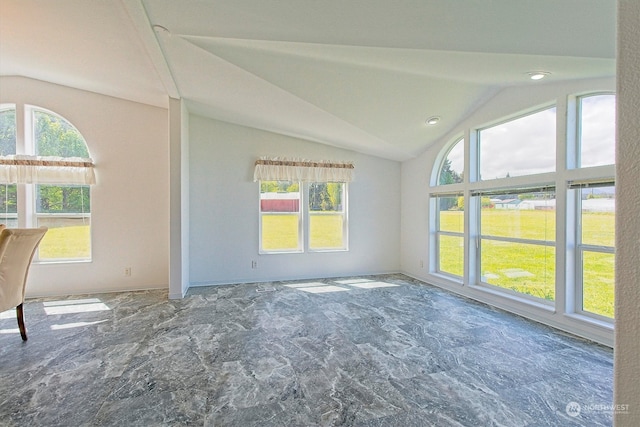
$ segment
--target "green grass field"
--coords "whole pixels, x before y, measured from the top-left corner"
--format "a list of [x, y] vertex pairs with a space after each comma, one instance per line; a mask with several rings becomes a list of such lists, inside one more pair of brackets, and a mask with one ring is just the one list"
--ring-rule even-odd
[[[555, 250], [553, 246], [532, 245], [490, 240], [482, 241], [481, 261], [483, 280], [496, 286], [548, 300], [555, 300]], [[514, 212], [487, 210], [482, 213], [482, 234], [544, 240], [546, 234], [552, 241], [555, 235], [555, 227], [552, 211], [518, 211], [518, 221], [514, 221]], [[614, 255], [592, 252], [584, 252], [584, 291], [583, 306], [584, 310], [613, 318], [614, 288]], [[39, 247], [40, 260], [69, 259], [86, 259], [90, 257], [90, 226], [67, 226], [56, 228], [50, 228]], [[262, 227], [263, 250], [296, 250], [298, 246], [298, 232], [297, 217], [293, 215], [264, 215]], [[312, 249], [336, 248], [341, 249], [343, 245], [342, 215], [311, 215], [310, 244]], [[614, 214], [588, 213], [582, 219], [585, 243], [607, 246], [614, 246]], [[459, 276], [463, 275], [464, 255], [463, 238], [454, 236], [442, 236], [440, 240], [440, 270]], [[441, 216], [441, 229], [459, 231], [463, 215], [462, 211], [442, 211]]]
[[90, 228], [87, 224], [80, 226], [50, 227], [39, 246], [39, 259], [45, 261], [59, 259], [88, 259], [90, 256]]
[[[262, 234], [263, 250], [282, 251], [298, 249], [298, 224], [296, 215], [271, 215], [265, 214], [262, 219]], [[343, 228], [342, 223], [343, 219], [342, 215], [319, 214], [310, 216], [310, 240], [309, 244], [311, 249], [343, 249]]]
[[[524, 244], [482, 239], [481, 261], [483, 281], [496, 286], [548, 300], [555, 300], [555, 246], [548, 246]], [[554, 211], [512, 211], [488, 209], [482, 212], [482, 234], [506, 237], [515, 237], [523, 239], [555, 240]], [[583, 310], [613, 318], [614, 314], [614, 255], [585, 251], [583, 271]], [[583, 242], [595, 245], [614, 246], [615, 217], [613, 213], [585, 213], [582, 218], [583, 230]], [[463, 274], [464, 251], [462, 245], [462, 238], [453, 236], [442, 236], [440, 240], [440, 270], [459, 276]], [[458, 231], [463, 215], [462, 211], [442, 211], [441, 216], [441, 229]]]

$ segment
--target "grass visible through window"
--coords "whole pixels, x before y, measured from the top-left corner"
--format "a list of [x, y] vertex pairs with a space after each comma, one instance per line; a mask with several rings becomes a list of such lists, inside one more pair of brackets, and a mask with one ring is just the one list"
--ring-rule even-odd
[[[506, 242], [482, 240], [482, 278], [488, 283], [518, 292], [549, 300], [555, 300], [555, 250], [554, 246], [528, 245]], [[586, 252], [583, 271], [583, 310], [614, 318], [614, 255]], [[613, 246], [615, 225], [615, 213], [588, 213], [583, 213], [583, 228], [589, 237], [588, 243], [594, 245]], [[548, 215], [555, 215], [554, 211], [524, 210], [520, 212], [517, 234], [520, 239], [540, 239], [545, 228], [550, 240], [554, 240], [555, 226], [548, 221]], [[460, 238], [442, 238], [440, 242], [440, 270], [462, 275], [460, 255]], [[505, 217], [509, 212], [494, 210], [482, 210], [483, 233], [504, 235], [505, 228], [512, 228], [516, 224], [505, 224]], [[461, 211], [440, 211], [440, 218], [443, 229], [451, 228], [460, 221]]]
[[90, 259], [90, 225], [83, 226], [71, 226], [51, 228], [50, 227], [39, 246], [39, 260], [45, 260], [68, 259]]

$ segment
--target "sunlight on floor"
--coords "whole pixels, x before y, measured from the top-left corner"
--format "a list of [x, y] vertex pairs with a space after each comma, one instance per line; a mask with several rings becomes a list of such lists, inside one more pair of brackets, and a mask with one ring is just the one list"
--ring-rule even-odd
[[367, 289], [379, 288], [394, 287], [401, 286], [399, 285], [389, 283], [376, 281], [371, 281], [373, 282], [359, 283], [355, 283], [350, 285], [358, 288]]
[[350, 289], [343, 288], [336, 286], [318, 282], [311, 282], [309, 283], [303, 283], [292, 285], [286, 285], [284, 286], [297, 289], [303, 291], [311, 293], [323, 293], [334, 292], [347, 291]]
[[3, 312], [0, 312], [0, 320], [5, 319], [15, 318], [16, 317], [16, 313], [15, 308], [12, 308]]
[[51, 325], [51, 329], [54, 330], [58, 330], [69, 329], [78, 327], [89, 326], [99, 324], [107, 321], [109, 319], [103, 319], [105, 320], [101, 320], [92, 322], [79, 322], [64, 324], [55, 324]]
[[53, 301], [49, 302], [43, 302], [44, 310], [47, 315], [52, 315], [93, 312], [104, 311], [111, 310], [108, 306], [95, 297], [90, 299], [70, 300]]
[[394, 287], [400, 286], [401, 285], [367, 279], [349, 279], [345, 280], [336, 280], [335, 283], [349, 287], [342, 287], [320, 282], [316, 282], [300, 283], [288, 285], [283, 285], [286, 287], [292, 288], [311, 293], [324, 293], [346, 291], [352, 290], [352, 288], [367, 289]]

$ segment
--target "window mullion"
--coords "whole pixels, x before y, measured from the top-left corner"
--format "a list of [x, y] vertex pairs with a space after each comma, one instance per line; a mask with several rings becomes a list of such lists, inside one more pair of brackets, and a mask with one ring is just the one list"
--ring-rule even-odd
[[309, 251], [309, 244], [310, 224], [308, 200], [309, 184], [308, 182], [299, 182], [300, 194], [300, 208], [298, 213], [299, 221], [299, 247], [301, 248], [302, 252]]

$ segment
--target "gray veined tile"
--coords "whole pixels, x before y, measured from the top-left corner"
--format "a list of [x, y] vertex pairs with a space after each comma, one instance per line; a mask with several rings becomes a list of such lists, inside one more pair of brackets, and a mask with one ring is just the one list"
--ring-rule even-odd
[[[183, 300], [167, 300], [167, 291], [147, 291], [29, 300], [25, 306], [30, 341], [24, 343], [11, 330], [16, 328], [14, 316], [0, 317], [0, 360], [0, 422], [18, 426], [101, 425], [314, 426], [459, 426], [612, 425], [612, 414], [592, 409], [612, 402], [612, 350], [455, 295], [402, 275], [381, 275], [192, 288]], [[312, 282], [343, 287], [349, 291], [316, 294], [285, 286]], [[82, 306], [82, 300], [99, 300], [101, 310], [64, 309], [47, 315], [44, 301], [59, 306]], [[579, 417], [570, 417], [565, 410], [569, 400], [584, 406]], [[361, 283], [390, 283], [398, 286], [368, 288], [349, 286]], [[265, 286], [276, 289], [271, 292], [256, 292]]]

